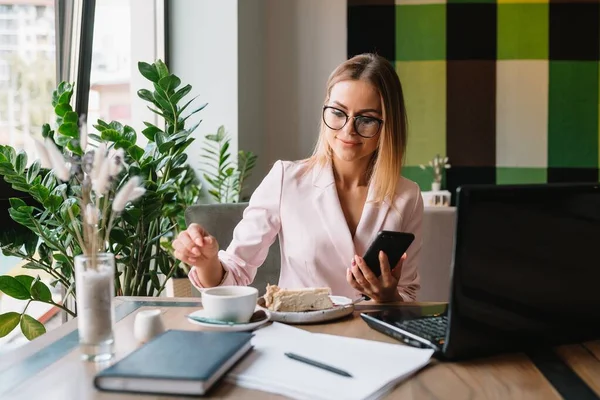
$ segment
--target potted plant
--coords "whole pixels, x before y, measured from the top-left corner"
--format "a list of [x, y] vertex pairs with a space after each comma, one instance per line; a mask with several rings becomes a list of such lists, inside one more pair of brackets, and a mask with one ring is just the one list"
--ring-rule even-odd
[[432, 175], [433, 181], [431, 186], [432, 188], [431, 190], [435, 192], [440, 191], [443, 177], [443, 171], [451, 167], [448, 161], [448, 157], [442, 157], [437, 153], [436, 156], [430, 161], [429, 161], [427, 166], [421, 164], [420, 168], [426, 171], [429, 170]]
[[[11, 199], [10, 216], [28, 229], [21, 235], [0, 238], [3, 253], [27, 260], [26, 268], [40, 270], [52, 277], [51, 286], [60, 285], [66, 291], [61, 301], [53, 302], [48, 286], [38, 278], [26, 276], [0, 276], [0, 291], [7, 295], [30, 302], [39, 301], [55, 305], [71, 315], [77, 315], [75, 258], [85, 253], [85, 244], [80, 240], [89, 224], [95, 226], [89, 233], [98, 240], [90, 253], [105, 252], [114, 255], [116, 266], [113, 280], [116, 294], [132, 296], [157, 296], [163, 292], [170, 278], [181, 271], [180, 263], [174, 258], [170, 244], [179, 231], [185, 227], [183, 213], [186, 207], [197, 202], [200, 184], [188, 162], [185, 151], [194, 140], [191, 135], [198, 126], [186, 126], [188, 118], [204, 108], [205, 104], [191, 111], [187, 110], [195, 98], [181, 104], [192, 88], [189, 84], [182, 86], [179, 78], [171, 73], [163, 62], [159, 60], [152, 64], [139, 62], [139, 72], [152, 83], [153, 90], [140, 89], [137, 95], [151, 104], [149, 108], [163, 119], [164, 123], [161, 127], [145, 122], [141, 133], [149, 140], [145, 147], [138, 146], [136, 130], [117, 121], [107, 122], [99, 120], [94, 127], [97, 133], [80, 132], [78, 125], [79, 117], [70, 107], [73, 85], [63, 82], [53, 93], [52, 104], [57, 117], [55, 131], [46, 123], [38, 140], [51, 157], [53, 169], [49, 171], [38, 160], [26, 168], [28, 155], [24, 152], [17, 153], [9, 146], [0, 146], [0, 174], [14, 189], [32, 195], [35, 205], [29, 205], [17, 199]], [[85, 174], [93, 174], [95, 157], [121, 157], [122, 169], [112, 170], [93, 213], [88, 213], [81, 200], [86, 194]], [[45, 327], [26, 314], [26, 309], [21, 313], [0, 314], [0, 338], [19, 325], [27, 338], [31, 339], [45, 332]], [[116, 212], [112, 207], [117, 200], [114, 196], [122, 191], [134, 177], [139, 177], [138, 185], [128, 189], [143, 188], [144, 192], [135, 202], [128, 202]], [[69, 170], [60, 169], [58, 160], [71, 165]]]
[[207, 142], [202, 157], [208, 161], [208, 168], [204, 168], [204, 178], [211, 187], [208, 191], [215, 202], [220, 203], [237, 203], [246, 200], [244, 196], [245, 184], [256, 164], [257, 157], [253, 152], [240, 150], [238, 153], [237, 162], [231, 160], [230, 147], [230, 137], [226, 134], [224, 126], [220, 126], [216, 134], [210, 134], [205, 136]]

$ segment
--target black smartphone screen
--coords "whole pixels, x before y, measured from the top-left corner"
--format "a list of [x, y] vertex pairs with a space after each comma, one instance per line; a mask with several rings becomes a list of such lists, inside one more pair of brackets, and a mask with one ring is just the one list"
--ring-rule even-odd
[[382, 251], [387, 255], [390, 267], [392, 269], [396, 266], [402, 256], [407, 250], [415, 238], [414, 234], [405, 232], [385, 231], [380, 231], [365, 253], [363, 257], [366, 263], [374, 274], [379, 277], [381, 274], [378, 252]]

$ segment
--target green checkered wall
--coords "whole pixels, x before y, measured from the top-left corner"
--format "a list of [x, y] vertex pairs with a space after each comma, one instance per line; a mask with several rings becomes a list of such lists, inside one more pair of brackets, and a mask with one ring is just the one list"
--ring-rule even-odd
[[447, 173], [446, 186], [451, 190], [464, 183], [522, 183], [599, 181], [599, 107], [600, 1], [534, 0], [509, 1], [423, 0], [348, 0], [348, 56], [374, 50], [394, 63], [403, 85], [410, 127], [408, 149], [404, 174], [419, 183], [424, 191], [429, 189], [431, 178], [418, 167], [438, 153], [449, 157], [452, 167]]

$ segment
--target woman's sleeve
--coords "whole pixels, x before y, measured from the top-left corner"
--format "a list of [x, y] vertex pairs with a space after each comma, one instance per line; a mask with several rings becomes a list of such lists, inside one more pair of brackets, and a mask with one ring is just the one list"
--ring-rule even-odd
[[273, 243], [281, 227], [280, 214], [280, 205], [283, 177], [283, 165], [282, 161], [277, 161], [267, 175], [253, 193], [246, 208], [243, 213], [243, 218], [234, 229], [233, 238], [226, 250], [220, 250], [218, 254], [219, 259], [225, 271], [224, 277], [219, 285], [236, 285], [245, 286], [250, 284], [254, 279], [257, 269], [265, 260], [268, 254], [269, 248]]
[[415, 239], [407, 251], [407, 257], [403, 264], [401, 276], [398, 282], [398, 291], [402, 298], [407, 302], [416, 300], [417, 293], [420, 288], [420, 279], [418, 269], [422, 244], [422, 222], [424, 206], [420, 190], [418, 190], [412, 211], [409, 215], [407, 221], [403, 226], [403, 231], [415, 234]]

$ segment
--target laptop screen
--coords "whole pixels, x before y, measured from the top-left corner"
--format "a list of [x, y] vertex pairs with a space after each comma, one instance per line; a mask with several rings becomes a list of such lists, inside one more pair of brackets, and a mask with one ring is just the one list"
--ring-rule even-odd
[[588, 338], [600, 338], [600, 284], [600, 188], [595, 184], [567, 184], [525, 186], [465, 186], [459, 190], [452, 295], [450, 306], [452, 341], [452, 349], [468, 348], [472, 351], [519, 347], [523, 345], [573, 342]]

